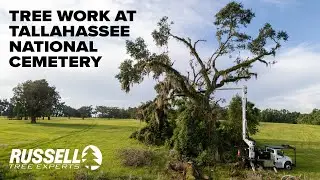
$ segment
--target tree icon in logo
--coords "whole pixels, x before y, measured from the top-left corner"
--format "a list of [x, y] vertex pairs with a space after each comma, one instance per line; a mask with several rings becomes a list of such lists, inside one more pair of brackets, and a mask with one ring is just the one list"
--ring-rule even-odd
[[90, 145], [85, 147], [82, 153], [82, 162], [86, 163], [85, 164], [85, 167], [91, 170], [95, 170], [99, 168], [102, 163], [102, 156], [101, 151], [97, 147], [93, 145]]

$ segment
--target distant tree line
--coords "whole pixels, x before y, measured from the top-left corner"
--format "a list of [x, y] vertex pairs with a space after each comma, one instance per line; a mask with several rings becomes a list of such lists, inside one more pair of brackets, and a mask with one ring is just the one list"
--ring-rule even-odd
[[280, 110], [272, 109], [266, 109], [262, 111], [261, 110], [260, 121], [265, 122], [285, 123], [300, 124], [305, 124], [320, 125], [320, 110], [318, 109], [313, 109], [313, 111], [309, 113], [305, 113], [303, 114], [299, 112], [291, 112], [285, 109]]
[[136, 118], [137, 108], [132, 108], [130, 107], [126, 109], [117, 107], [100, 106], [96, 106], [95, 111], [95, 115], [96, 113], [97, 117], [104, 118], [109, 118], [126, 119], [131, 118], [135, 119]]
[[[297, 111], [290, 112], [289, 110], [283, 109], [280, 110], [268, 108], [263, 110], [258, 109], [258, 112], [259, 116], [255, 117], [261, 122], [283, 123], [298, 124], [305, 124], [320, 125], [320, 111], [319, 109], [315, 109], [310, 113], [305, 113], [295, 112]], [[227, 108], [220, 108], [219, 112], [218, 113], [218, 118], [222, 120], [227, 119]]]
[[296, 124], [298, 123], [298, 121], [300, 114], [299, 112], [291, 112], [285, 109], [280, 110], [272, 109], [269, 108], [269, 109], [262, 110], [260, 116], [260, 121], [265, 122], [285, 123], [289, 123]]
[[313, 109], [313, 111], [311, 113], [307, 114], [301, 114], [297, 120], [297, 123], [302, 124], [307, 124], [320, 125], [320, 110], [318, 109]]
[[[63, 102], [61, 103], [59, 102], [50, 114], [44, 114], [40, 116], [37, 116], [37, 118], [41, 118], [48, 117], [48, 120], [50, 120], [50, 117], [65, 117], [72, 118], [70, 117], [83, 118], [81, 119], [93, 117], [102, 118], [128, 119], [137, 119], [137, 108], [130, 108], [132, 107], [126, 108], [113, 107], [103, 106], [97, 106], [94, 108], [91, 106], [83, 106], [77, 109], [67, 105]], [[6, 99], [0, 99], [0, 116], [6, 116], [10, 119], [24, 120], [28, 120], [30, 118], [26, 112], [25, 108], [19, 104], [14, 104]]]
[[63, 102], [61, 100], [59, 93], [54, 86], [50, 86], [46, 80], [42, 79], [33, 81], [29, 80], [23, 83], [18, 84], [13, 90], [13, 96], [10, 100], [4, 99], [0, 99], [0, 116], [6, 116], [10, 119], [25, 120], [31, 119], [31, 123], [36, 123], [36, 119], [43, 118], [47, 117], [49, 121], [52, 116], [57, 117], [78, 117], [83, 119], [90, 117], [113, 118], [123, 119], [136, 118], [136, 112], [137, 108], [129, 108], [127, 109], [115, 107], [102, 106], [98, 106], [94, 109], [91, 105], [89, 106], [83, 106], [78, 109], [72, 107], [67, 105]]
[[[51, 117], [77, 117], [82, 119], [91, 117], [104, 118], [129, 119], [139, 119], [148, 122], [150, 117], [153, 117], [153, 110], [157, 108], [151, 104], [154, 102], [150, 101], [143, 103], [138, 107], [121, 108], [112, 106], [83, 106], [78, 109], [67, 105], [63, 102], [62, 102], [59, 94], [54, 86], [50, 86], [46, 80], [42, 79], [43, 80], [28, 81], [18, 84], [13, 90], [13, 96], [10, 100], [4, 99], [0, 99], [0, 116], [6, 116], [10, 119], [23, 119], [27, 120], [31, 117], [31, 122], [35, 122], [36, 118], [42, 118], [47, 117], [49, 121]], [[257, 121], [264, 122], [302, 124], [309, 124], [320, 125], [320, 109], [314, 109], [310, 114], [303, 114], [299, 112], [291, 112], [285, 109], [280, 110], [267, 108], [269, 109], [261, 110], [255, 107]], [[220, 107], [215, 108], [218, 120], [223, 120], [230, 119], [228, 113], [228, 108], [224, 108], [219, 106]], [[234, 101], [239, 101], [239, 96]]]

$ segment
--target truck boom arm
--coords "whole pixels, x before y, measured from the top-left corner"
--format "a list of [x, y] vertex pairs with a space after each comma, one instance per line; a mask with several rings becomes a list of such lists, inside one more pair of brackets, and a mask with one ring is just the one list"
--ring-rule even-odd
[[249, 148], [249, 152], [248, 156], [250, 160], [253, 160], [255, 157], [255, 150], [254, 152], [255, 146], [255, 142], [252, 140], [248, 139], [247, 132], [247, 125], [246, 112], [247, 94], [247, 87], [245, 86], [243, 86], [242, 91], [242, 135], [243, 141], [247, 144]]

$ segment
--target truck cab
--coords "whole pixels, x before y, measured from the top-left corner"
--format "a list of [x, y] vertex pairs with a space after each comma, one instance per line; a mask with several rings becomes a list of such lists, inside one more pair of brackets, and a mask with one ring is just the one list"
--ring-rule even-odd
[[276, 168], [283, 169], [291, 170], [294, 163], [291, 158], [285, 155], [283, 151], [284, 147], [280, 146], [266, 146], [266, 148], [265, 150], [270, 153], [270, 159], [273, 161]]

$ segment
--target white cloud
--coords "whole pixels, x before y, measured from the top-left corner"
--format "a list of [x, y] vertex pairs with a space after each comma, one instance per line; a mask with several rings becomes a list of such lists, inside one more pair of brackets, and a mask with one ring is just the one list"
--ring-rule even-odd
[[296, 47], [282, 50], [282, 53], [278, 54], [276, 60], [279, 62], [272, 67], [260, 69], [260, 75], [256, 81], [250, 81], [249, 85], [252, 90], [252, 98], [257, 104], [263, 107], [271, 107], [280, 109], [284, 108], [306, 112], [311, 111], [312, 109], [320, 106], [319, 91], [319, 83], [318, 79], [320, 76], [319, 66], [320, 68], [320, 55], [318, 46], [316, 45], [302, 44]]
[[266, 104], [265, 106], [271, 108], [285, 109], [285, 108], [289, 109], [293, 111], [299, 111], [307, 113], [311, 112], [314, 108], [319, 108], [320, 106], [320, 100], [319, 102], [320, 96], [320, 84], [314, 84], [307, 87], [301, 87], [301, 88], [297, 90], [289, 91], [286, 95], [278, 96], [271, 97], [265, 100]]

